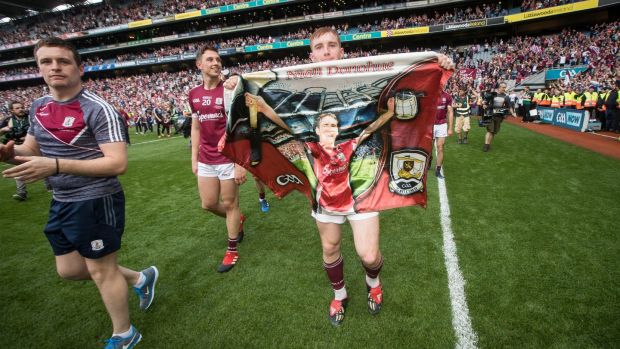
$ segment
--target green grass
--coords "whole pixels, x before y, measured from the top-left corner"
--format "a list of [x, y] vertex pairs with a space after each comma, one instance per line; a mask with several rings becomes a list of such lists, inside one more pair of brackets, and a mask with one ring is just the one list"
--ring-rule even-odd
[[[188, 141], [178, 138], [131, 146], [129, 171], [121, 178], [127, 197], [127, 224], [120, 257], [121, 264], [137, 270], [156, 263], [161, 273], [156, 300], [148, 313], [139, 313], [134, 295], [129, 295], [133, 322], [145, 335], [139, 348], [326, 348], [453, 348], [455, 343], [442, 245], [437, 184], [432, 173], [428, 181], [428, 207], [392, 210], [382, 214], [382, 251], [386, 258], [382, 278], [386, 292], [384, 311], [374, 319], [366, 311], [363, 272], [355, 255], [349, 227], [344, 229], [343, 251], [350, 301], [344, 326], [332, 329], [327, 320], [327, 309], [332, 293], [322, 267], [320, 243], [306, 198], [296, 192], [279, 201], [269, 194], [272, 212], [261, 214], [252, 182], [241, 187], [241, 206], [248, 219], [238, 265], [228, 274], [215, 273], [226, 246], [223, 220], [201, 211], [194, 177], [190, 170]], [[446, 144], [445, 172], [452, 215], [452, 223], [472, 321], [481, 348], [612, 348], [620, 344], [620, 234], [620, 180], [620, 162], [504, 123], [490, 153], [481, 152], [483, 132], [477, 128], [471, 132], [469, 145], [457, 145], [453, 137]], [[1, 348], [93, 348], [110, 335], [111, 326], [93, 283], [64, 281], [56, 275], [52, 253], [42, 232], [50, 198], [40, 182], [29, 186], [29, 201], [18, 203], [11, 200], [15, 182], [5, 179], [0, 180], [0, 260]], [[150, 136], [132, 136], [135, 143], [154, 138]]]

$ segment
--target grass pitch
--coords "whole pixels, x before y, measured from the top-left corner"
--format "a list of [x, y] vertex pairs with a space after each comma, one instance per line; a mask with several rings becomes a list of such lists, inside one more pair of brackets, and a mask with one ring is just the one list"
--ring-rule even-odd
[[[367, 313], [363, 271], [355, 255], [349, 227], [344, 228], [343, 248], [347, 286], [351, 300], [343, 327], [333, 329], [326, 318], [332, 291], [322, 268], [320, 243], [306, 198], [295, 192], [281, 201], [268, 194], [272, 209], [267, 215], [260, 212], [255, 188], [250, 182], [241, 187], [241, 208], [248, 217], [245, 240], [240, 246], [240, 261], [230, 273], [219, 274], [215, 271], [227, 246], [223, 220], [201, 211], [194, 177], [190, 170], [188, 140], [177, 138], [156, 141], [153, 136], [132, 136], [135, 144], [129, 148], [129, 171], [121, 178], [127, 197], [127, 224], [120, 256], [121, 264], [138, 270], [155, 263], [161, 271], [155, 302], [147, 313], [139, 313], [134, 295], [130, 295], [131, 320], [145, 336], [138, 348], [413, 348], [453, 348], [455, 341], [443, 251], [436, 178], [429, 172], [427, 209], [403, 208], [382, 213], [382, 250], [386, 263], [381, 275], [386, 293], [383, 313], [373, 318]], [[447, 141], [444, 169], [452, 215], [452, 224], [472, 322], [482, 348], [613, 348], [620, 344], [620, 200], [620, 162], [505, 123], [489, 154], [481, 152], [483, 131], [476, 128], [470, 133], [470, 145], [457, 145], [454, 137]], [[112, 327], [93, 283], [64, 281], [56, 276], [53, 255], [42, 230], [46, 221], [50, 195], [39, 182], [29, 186], [29, 201], [11, 201], [15, 182], [0, 179], [0, 290], [1, 348], [97, 348], [110, 334]]]

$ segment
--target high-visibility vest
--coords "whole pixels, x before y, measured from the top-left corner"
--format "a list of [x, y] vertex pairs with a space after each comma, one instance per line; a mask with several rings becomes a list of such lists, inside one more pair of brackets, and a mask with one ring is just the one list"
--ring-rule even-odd
[[583, 94], [587, 97], [586, 98], [584, 105], [587, 108], [591, 108], [596, 106], [598, 99], [598, 93], [596, 92], [590, 92], [588, 91]]
[[575, 106], [575, 93], [573, 92], [566, 92], [563, 94], [564, 100], [564, 106], [568, 107]]
[[532, 101], [534, 103], [539, 103], [543, 94], [542, 92], [535, 92]]
[[610, 92], [608, 91], [609, 92], [604, 92], [599, 94], [597, 102], [597, 105], [601, 105], [600, 106], [599, 110], [604, 111], [606, 110], [606, 105], [605, 107], [604, 103], [607, 99], [608, 96]]
[[585, 93], [580, 93], [582, 94], [575, 94], [574, 99], [575, 105], [574, 103], [575, 108], [580, 110], [583, 109], [584, 109], [585, 105], [586, 98]]
[[[470, 103], [469, 96], [465, 96], [463, 100], [460, 96], [456, 96], [453, 100], [454, 105], [455, 109], [456, 116], [469, 116], [470, 112]], [[460, 105], [456, 107], [456, 103], [460, 103]]]
[[559, 96], [554, 95], [551, 99], [551, 108], [561, 108], [564, 104], [564, 98], [566, 98], [562, 95], [557, 95]]
[[538, 104], [541, 106], [547, 106], [547, 107], [551, 105], [551, 99], [549, 95], [543, 92], [542, 94], [541, 92], [540, 98]]

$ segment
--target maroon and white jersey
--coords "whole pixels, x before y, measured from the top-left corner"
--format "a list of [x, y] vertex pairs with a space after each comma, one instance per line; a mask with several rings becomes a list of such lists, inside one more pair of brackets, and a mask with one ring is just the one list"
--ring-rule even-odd
[[442, 91], [438, 100], [435, 124], [438, 125], [447, 123], [447, 116], [448, 106], [452, 106], [452, 99], [451, 95], [444, 91]]
[[[115, 109], [100, 97], [84, 89], [70, 100], [61, 102], [56, 101], [50, 96], [45, 96], [34, 101], [30, 110], [30, 127], [27, 133], [34, 137], [39, 145], [42, 156], [63, 159], [88, 160], [104, 157], [99, 144], [118, 142], [126, 142], [123, 123]], [[62, 173], [48, 177], [48, 181], [53, 189], [53, 196], [58, 201], [70, 202], [97, 198], [116, 193], [123, 190], [116, 176], [108, 177], [91, 177], [79, 176]]]
[[318, 213], [322, 213], [321, 209], [327, 210], [330, 213], [352, 213], [354, 203], [351, 186], [349, 182], [350, 178], [349, 167], [350, 159], [354, 152], [357, 143], [357, 139], [353, 139], [337, 144], [332, 151], [325, 150], [320, 144], [313, 142], [304, 143], [310, 151], [314, 160], [314, 171], [317, 176], [318, 184], [316, 194], [319, 207]]
[[223, 83], [221, 82], [213, 89], [209, 90], [205, 88], [203, 84], [192, 89], [189, 93], [189, 101], [192, 112], [193, 122], [200, 122], [200, 139], [198, 161], [205, 164], [215, 165], [231, 163], [231, 161], [219, 152], [217, 148], [218, 143], [225, 132], [227, 120], [224, 107], [224, 92]]

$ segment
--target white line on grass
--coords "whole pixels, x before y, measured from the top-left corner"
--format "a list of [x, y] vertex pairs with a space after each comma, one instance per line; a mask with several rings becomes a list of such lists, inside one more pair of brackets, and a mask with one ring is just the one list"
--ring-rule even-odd
[[473, 329], [466, 300], [464, 287], [465, 281], [460, 270], [458, 262], [457, 250], [451, 226], [450, 208], [444, 179], [438, 178], [438, 184], [440, 204], [440, 212], [441, 224], [443, 235], [443, 249], [448, 278], [450, 298], [452, 311], [452, 323], [457, 339], [456, 348], [462, 348], [473, 349], [477, 348], [477, 335]]
[[175, 138], [179, 138], [181, 136], [172, 136], [174, 137], [158, 139], [154, 140], [141, 142], [135, 143], [131, 143], [132, 147], [134, 145], [138, 145], [151, 143], [156, 142], [170, 140]]

